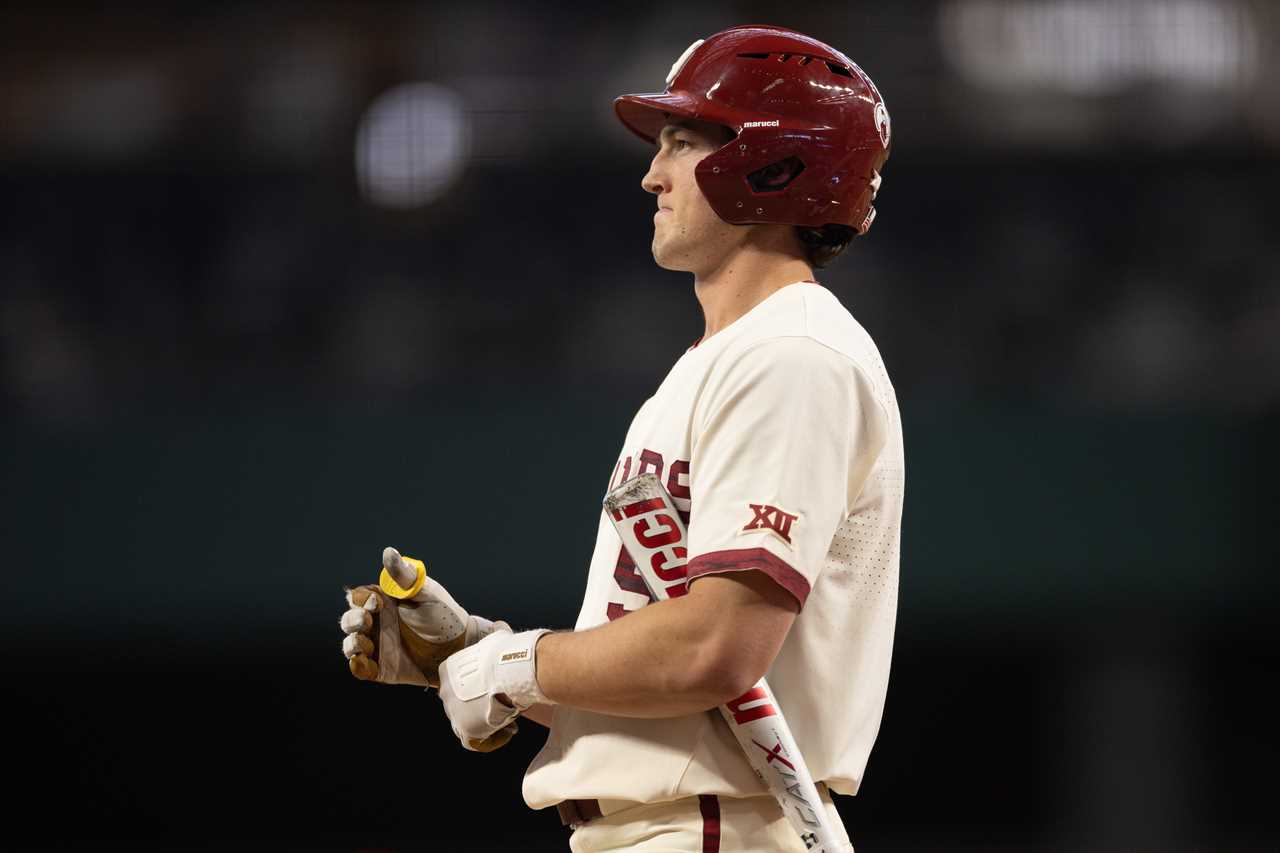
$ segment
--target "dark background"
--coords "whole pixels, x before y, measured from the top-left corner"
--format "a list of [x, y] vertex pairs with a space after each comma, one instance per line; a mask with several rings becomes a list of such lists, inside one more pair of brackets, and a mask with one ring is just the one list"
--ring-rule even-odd
[[631, 414], [702, 327], [688, 276], [655, 268], [649, 253], [652, 201], [638, 186], [650, 154], [612, 119], [614, 95], [655, 89], [688, 42], [738, 22], [791, 25], [843, 48], [877, 81], [893, 117], [894, 144], [874, 229], [821, 276], [876, 338], [899, 393], [909, 462], [898, 635], [884, 722], [860, 796], [840, 803], [858, 850], [1269, 850], [1277, 846], [1273, 680], [1277, 672], [1275, 480], [1280, 473], [1280, 252], [1274, 203], [1280, 195], [1280, 14], [1271, 2], [959, 0], [941, 3], [651, 4], [584, 11], [571, 4], [246, 3], [8, 6], [0, 14], [0, 383], [7, 795], [1, 801], [4, 847], [287, 849], [567, 850], [557, 817], [522, 806], [519, 777], [543, 738], [533, 723], [503, 752], [478, 757], [457, 746], [434, 696], [354, 682], [339, 652], [342, 584], [371, 581], [385, 544], [421, 557], [471, 610], [524, 627], [572, 625], [583, 587], [601, 496]]

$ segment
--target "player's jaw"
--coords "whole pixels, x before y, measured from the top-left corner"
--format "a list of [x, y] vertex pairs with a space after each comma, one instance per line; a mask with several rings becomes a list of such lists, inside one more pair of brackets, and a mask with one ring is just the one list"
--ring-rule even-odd
[[741, 238], [737, 228], [726, 223], [717, 216], [697, 185], [695, 170], [698, 163], [724, 145], [732, 135], [728, 129], [703, 122], [674, 120], [662, 130], [658, 140], [658, 148], [648, 171], [642, 179], [643, 188], [656, 196], [652, 250], [656, 264], [666, 269], [696, 273], [717, 265], [726, 247]]
[[690, 170], [685, 181], [678, 181], [667, 199], [660, 199], [660, 208], [654, 217], [653, 256], [659, 267], [674, 271], [690, 272], [700, 279], [723, 266], [732, 255], [746, 243], [750, 228], [730, 224], [719, 218], [699, 189]]

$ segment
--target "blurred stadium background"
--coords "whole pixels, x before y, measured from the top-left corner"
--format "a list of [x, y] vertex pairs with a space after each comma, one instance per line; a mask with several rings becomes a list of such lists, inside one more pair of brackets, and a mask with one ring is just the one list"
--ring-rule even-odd
[[[649, 254], [651, 201], [638, 186], [650, 154], [613, 120], [614, 95], [655, 89], [689, 41], [738, 22], [773, 22], [809, 32], [845, 50], [878, 82], [893, 115], [894, 141], [875, 229], [821, 276], [879, 341], [902, 403], [909, 460], [899, 636], [884, 725], [860, 796], [841, 804], [859, 850], [1276, 850], [1276, 744], [1268, 685], [1277, 674], [1276, 481], [1280, 473], [1280, 242], [1274, 206], [1280, 190], [1280, 6], [1259, 0], [979, 0], [894, 4], [814, 1], [802, 4], [680, 2], [583, 9], [578, 3], [427, 3], [9, 4], [0, 13], [0, 358], [7, 719], [4, 847], [565, 851], [566, 835], [553, 814], [528, 812], [519, 798], [520, 773], [543, 739], [535, 725], [493, 757], [462, 752], [433, 698], [353, 682], [338, 651], [342, 584], [371, 579], [384, 544], [421, 556], [472, 610], [524, 626], [570, 626], [576, 614], [601, 495], [630, 415], [702, 327], [687, 277], [656, 269]], [[419, 743], [408, 759], [387, 734]]]

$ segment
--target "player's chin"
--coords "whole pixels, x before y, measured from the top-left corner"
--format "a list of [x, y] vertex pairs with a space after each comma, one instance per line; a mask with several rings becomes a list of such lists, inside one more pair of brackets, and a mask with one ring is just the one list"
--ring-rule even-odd
[[682, 253], [675, 251], [668, 241], [664, 241], [655, 236], [651, 248], [654, 261], [659, 267], [667, 270], [684, 272], [689, 270]]

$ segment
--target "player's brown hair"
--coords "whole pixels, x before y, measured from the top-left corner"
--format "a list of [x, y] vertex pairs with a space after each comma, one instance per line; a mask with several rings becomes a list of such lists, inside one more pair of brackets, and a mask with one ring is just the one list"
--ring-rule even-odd
[[843, 252], [856, 234], [855, 230], [847, 226], [836, 224], [827, 224], [819, 228], [797, 227], [797, 234], [804, 248], [808, 262], [815, 270], [824, 268]]

